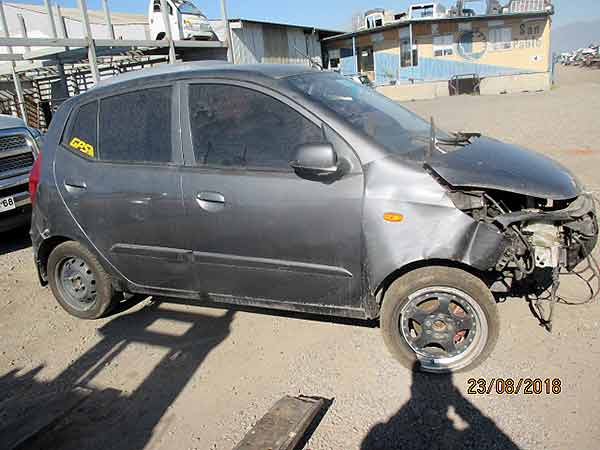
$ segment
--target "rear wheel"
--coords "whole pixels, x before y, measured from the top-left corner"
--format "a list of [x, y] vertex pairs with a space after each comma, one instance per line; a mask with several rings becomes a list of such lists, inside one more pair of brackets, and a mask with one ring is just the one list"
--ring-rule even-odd
[[495, 301], [487, 286], [477, 277], [460, 269], [445, 267], [429, 267], [415, 270], [401, 277], [390, 286], [385, 295], [381, 311], [381, 325], [384, 341], [394, 357], [407, 367], [412, 368], [416, 366], [423, 371], [441, 373], [472, 369], [488, 357], [496, 343], [499, 329], [499, 321]]
[[106, 315], [112, 308], [116, 302], [115, 296], [110, 277], [93, 254], [79, 243], [70, 241], [57, 246], [49, 256], [47, 272], [50, 286], [57, 301], [69, 314], [82, 319], [97, 319]]

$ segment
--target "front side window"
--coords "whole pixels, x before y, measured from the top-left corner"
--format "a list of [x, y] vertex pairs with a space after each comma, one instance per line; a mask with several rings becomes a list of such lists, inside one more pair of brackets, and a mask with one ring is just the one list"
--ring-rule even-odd
[[293, 158], [296, 147], [301, 144], [323, 142], [322, 131], [319, 127], [285, 104], [265, 94], [249, 89], [235, 86], [201, 84], [189, 86], [189, 108], [194, 152], [197, 165], [203, 165], [243, 169], [250, 168], [284, 170], [290, 170], [289, 163]]
[[[159, 13], [163, 10], [161, 10], [162, 5], [161, 0], [154, 0], [153, 8], [153, 12]], [[167, 2], [168, 11], [169, 15], [173, 15], [173, 9], [171, 5]]]
[[200, 15], [203, 16], [202, 12], [191, 2], [189, 1], [179, 1], [181, 2], [176, 2], [177, 7], [182, 14]]
[[171, 140], [172, 124], [171, 120], [172, 98], [172, 87], [157, 87], [105, 98], [100, 101], [99, 130], [99, 141], [100, 159], [107, 161], [161, 163], [172, 163], [172, 144]]
[[80, 107], [75, 113], [72, 124], [63, 136], [62, 145], [76, 152], [91, 158], [97, 158], [97, 130], [98, 108], [98, 102], [94, 101]]
[[[430, 124], [387, 97], [337, 74], [321, 72], [294, 76], [287, 79], [294, 88], [309, 98], [319, 103], [332, 111], [355, 128], [360, 130], [391, 153], [401, 155], [422, 149], [429, 144], [431, 128]], [[442, 132], [438, 132], [439, 137], [446, 136]]]

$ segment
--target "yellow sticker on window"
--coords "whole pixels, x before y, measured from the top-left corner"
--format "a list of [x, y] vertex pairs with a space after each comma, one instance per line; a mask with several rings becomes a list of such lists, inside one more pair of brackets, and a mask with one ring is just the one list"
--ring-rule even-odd
[[73, 148], [78, 150], [90, 157], [94, 157], [94, 147], [81, 139], [80, 139], [76, 137], [70, 141], [69, 145]]

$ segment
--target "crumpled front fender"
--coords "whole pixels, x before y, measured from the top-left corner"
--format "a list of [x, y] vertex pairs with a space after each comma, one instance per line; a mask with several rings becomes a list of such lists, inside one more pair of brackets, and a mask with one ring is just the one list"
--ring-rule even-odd
[[[365, 174], [366, 190], [363, 217], [363, 226], [367, 259], [366, 268], [370, 292], [375, 293], [381, 284], [390, 274], [412, 263], [429, 260], [445, 260], [458, 262], [482, 271], [494, 268], [510, 242], [496, 226], [476, 221], [455, 207], [444, 188], [420, 167], [407, 165], [391, 159], [385, 159], [369, 164]], [[399, 222], [386, 222], [383, 215], [390, 212], [401, 214], [404, 219]]]

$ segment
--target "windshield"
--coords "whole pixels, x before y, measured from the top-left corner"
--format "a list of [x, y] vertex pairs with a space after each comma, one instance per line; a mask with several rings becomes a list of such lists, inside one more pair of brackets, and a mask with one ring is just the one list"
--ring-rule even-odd
[[199, 15], [203, 16], [203, 14], [192, 2], [188, 1], [182, 1], [180, 2], [176, 2], [177, 7], [182, 14], [188, 14]]
[[430, 124], [390, 99], [371, 88], [366, 87], [352, 80], [337, 74], [323, 72], [294, 76], [287, 79], [296, 89], [336, 113], [353, 126], [366, 134], [393, 154], [407, 154], [423, 147], [429, 143], [431, 130]]

